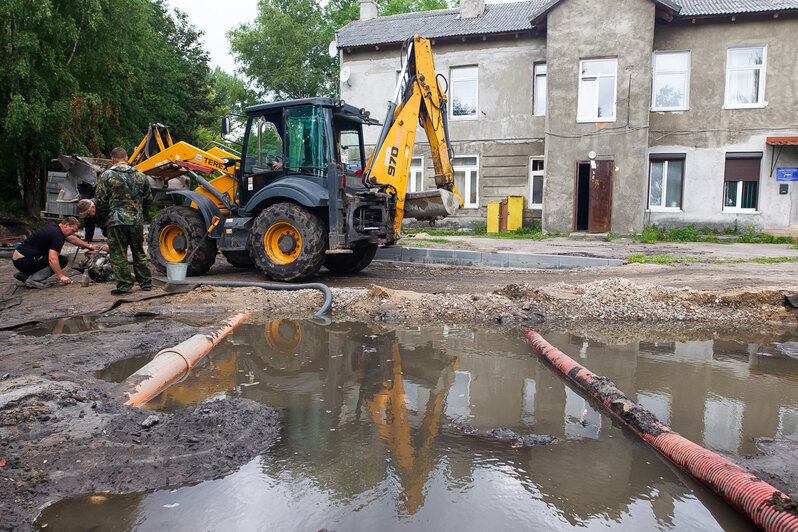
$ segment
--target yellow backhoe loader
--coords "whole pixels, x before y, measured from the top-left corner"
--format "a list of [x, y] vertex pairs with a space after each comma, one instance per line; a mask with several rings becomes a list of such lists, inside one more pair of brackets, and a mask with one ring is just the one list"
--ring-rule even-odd
[[[167, 126], [155, 123], [149, 126], [147, 133], [130, 157], [128, 163], [147, 175], [154, 194], [156, 204], [172, 205], [173, 201], [166, 194], [171, 191], [190, 190], [190, 176], [194, 176], [200, 186], [196, 187], [196, 192], [208, 197], [224, 212], [229, 212], [229, 207], [234, 201], [236, 190], [236, 180], [226, 171], [223, 160], [228, 157], [235, 157], [228, 148], [215, 146], [205, 151], [185, 142], [173, 142]], [[85, 158], [75, 155], [62, 155], [57, 159], [67, 171], [67, 177], [58, 197], [58, 202], [74, 202], [83, 197], [92, 197], [96, 180], [103, 171], [110, 167], [111, 161], [107, 159]], [[222, 173], [209, 182], [194, 171], [210, 174]]]
[[[436, 74], [429, 41], [416, 35], [403, 46], [401, 73], [375, 148], [367, 164], [363, 136], [363, 125], [379, 125], [366, 110], [329, 98], [313, 98], [256, 105], [245, 109], [247, 122], [241, 157], [223, 159], [221, 168], [234, 176], [234, 201], [223, 210], [218, 196], [180, 190], [169, 193], [186, 195], [186, 204], [163, 209], [152, 222], [148, 239], [150, 260], [161, 273], [168, 263], [189, 260], [187, 275], [199, 275], [208, 271], [220, 249], [232, 264], [242, 266], [253, 264], [274, 280], [291, 281], [313, 276], [323, 266], [337, 273], [358, 272], [371, 262], [379, 245], [392, 245], [399, 239], [402, 218], [432, 219], [453, 214], [463, 203], [454, 185], [447, 120], [447, 99]], [[412, 194], [406, 192], [417, 123], [422, 123], [430, 142], [437, 190]], [[222, 118], [222, 134], [229, 133], [229, 118]], [[218, 217], [223, 222], [212, 228], [213, 217]]]

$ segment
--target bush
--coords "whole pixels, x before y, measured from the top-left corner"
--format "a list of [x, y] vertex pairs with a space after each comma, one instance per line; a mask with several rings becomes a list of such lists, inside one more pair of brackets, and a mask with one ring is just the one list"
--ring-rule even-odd
[[664, 240], [665, 233], [658, 228], [656, 224], [652, 224], [644, 228], [640, 236], [640, 242], [645, 243], [652, 244], [658, 241]]
[[697, 242], [702, 240], [703, 236], [700, 230], [696, 229], [694, 225], [692, 223], [686, 227], [677, 228], [671, 229], [667, 236], [667, 240], [681, 242]]
[[472, 232], [476, 234], [486, 234], [487, 232], [487, 223], [481, 222], [474, 222]]

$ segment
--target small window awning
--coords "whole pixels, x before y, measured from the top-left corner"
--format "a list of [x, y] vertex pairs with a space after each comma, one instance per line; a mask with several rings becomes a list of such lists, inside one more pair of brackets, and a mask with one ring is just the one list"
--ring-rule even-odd
[[790, 136], [786, 137], [767, 137], [765, 142], [769, 145], [798, 145], [798, 136]]

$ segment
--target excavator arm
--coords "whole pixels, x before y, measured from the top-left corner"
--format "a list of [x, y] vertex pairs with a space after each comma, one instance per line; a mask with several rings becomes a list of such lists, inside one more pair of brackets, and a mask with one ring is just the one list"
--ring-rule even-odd
[[[403, 218], [432, 219], [452, 215], [462, 204], [462, 199], [454, 184], [454, 178], [451, 162], [453, 154], [449, 137], [446, 106], [447, 99], [438, 82], [429, 41], [417, 35], [406, 42], [406, 57], [381, 133], [364, 172], [364, 182], [367, 186], [381, 188], [395, 195], [394, 233], [398, 235]], [[430, 144], [435, 174], [434, 178], [437, 189], [433, 191], [414, 193], [407, 193], [408, 176], [413, 152], [417, 125], [420, 121]]]

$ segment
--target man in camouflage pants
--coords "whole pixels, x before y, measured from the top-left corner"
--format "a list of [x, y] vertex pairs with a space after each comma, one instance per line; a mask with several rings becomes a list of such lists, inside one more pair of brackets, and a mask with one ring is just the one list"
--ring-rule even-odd
[[143, 247], [143, 228], [144, 218], [152, 203], [152, 195], [149, 183], [145, 175], [128, 164], [128, 156], [124, 148], [118, 147], [111, 151], [112, 167], [103, 173], [98, 180], [94, 200], [97, 214], [105, 223], [110, 251], [111, 264], [117, 279], [116, 289], [111, 291], [111, 295], [124, 295], [132, 292], [133, 282], [127, 258], [127, 247], [131, 250], [135, 279], [142, 290], [148, 291], [152, 289], [152, 281], [147, 259]]

